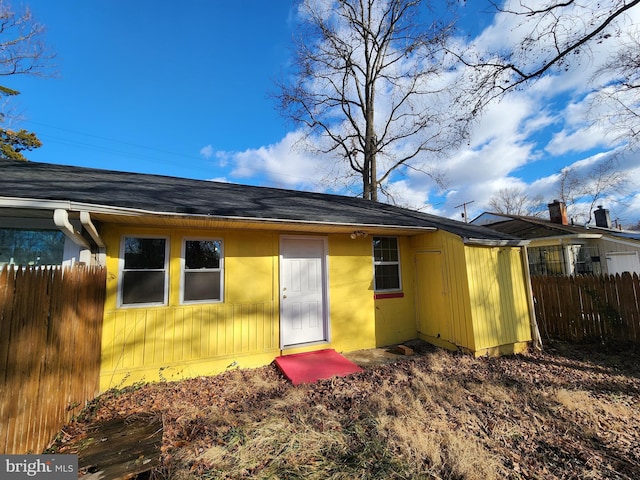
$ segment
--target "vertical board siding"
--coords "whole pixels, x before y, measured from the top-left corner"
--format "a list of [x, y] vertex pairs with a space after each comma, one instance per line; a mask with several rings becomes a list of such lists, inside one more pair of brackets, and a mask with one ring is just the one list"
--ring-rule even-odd
[[5, 266], [0, 273], [0, 454], [40, 453], [56, 433], [86, 401], [93, 399], [98, 392], [102, 322], [106, 277], [105, 270], [97, 267], [74, 267], [69, 269], [17, 268]]
[[466, 246], [469, 285], [475, 337], [475, 351], [479, 350], [531, 340], [529, 312], [525, 274], [521, 260], [521, 249], [505, 247], [495, 248]]
[[[416, 253], [437, 253], [442, 255], [441, 272], [416, 272], [416, 283], [419, 289], [420, 275], [436, 274], [441, 275], [445, 291], [441, 298], [442, 304], [442, 311], [447, 313], [446, 321], [451, 323], [447, 338], [441, 338], [454, 345], [474, 350], [474, 337], [472, 325], [472, 316], [469, 304], [469, 292], [465, 254], [465, 248], [460, 238], [442, 231], [416, 236], [411, 239]], [[422, 301], [433, 301], [438, 297], [433, 297], [430, 292], [417, 291], [416, 295], [424, 296], [416, 300], [416, 304]], [[418, 326], [419, 333], [426, 336], [430, 326], [423, 324]], [[428, 284], [428, 278], [424, 282]]]
[[541, 333], [546, 338], [570, 341], [632, 342], [640, 345], [640, 280], [636, 272], [632, 275], [627, 272], [622, 275], [587, 275], [567, 277], [563, 276], [533, 276], [532, 281], [537, 319]]
[[[105, 330], [102, 347], [102, 377], [120, 373], [126, 373], [133, 370], [145, 370], [155, 376], [169, 365], [178, 370], [188, 368], [188, 364], [234, 356], [261, 353], [278, 348], [273, 301], [250, 304], [218, 304], [140, 309], [121, 309], [105, 312]], [[147, 376], [146, 381], [156, 380]]]

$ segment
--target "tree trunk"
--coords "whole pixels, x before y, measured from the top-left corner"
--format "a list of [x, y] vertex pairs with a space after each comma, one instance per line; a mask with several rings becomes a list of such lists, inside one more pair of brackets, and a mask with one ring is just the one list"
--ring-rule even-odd
[[371, 195], [369, 200], [377, 202], [378, 200], [377, 170], [376, 159], [376, 136], [374, 132], [368, 140], [369, 144], [369, 158], [370, 184]]

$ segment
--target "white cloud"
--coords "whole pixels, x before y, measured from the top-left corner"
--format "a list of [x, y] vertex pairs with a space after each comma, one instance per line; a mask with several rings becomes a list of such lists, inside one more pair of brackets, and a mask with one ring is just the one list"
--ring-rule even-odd
[[[593, 47], [582, 64], [554, 71], [541, 79], [489, 106], [473, 128], [468, 144], [440, 163], [449, 181], [448, 189], [443, 192], [420, 169], [428, 170], [433, 167], [433, 159], [416, 161], [416, 170], [408, 169], [393, 175], [385, 187], [399, 204], [454, 218], [460, 219], [460, 203], [474, 201], [467, 207], [470, 218], [485, 210], [491, 197], [501, 189], [515, 187], [521, 188], [531, 197], [542, 197], [548, 203], [557, 195], [558, 173], [563, 166], [585, 167], [613, 150], [613, 140], [610, 132], [598, 125], [588, 121], [591, 105], [592, 77], [610, 54], [611, 42]], [[231, 178], [266, 177], [268, 183], [291, 188], [344, 191], [345, 185], [354, 184], [354, 195], [362, 187], [348, 166], [324, 155], [309, 153], [302, 148], [303, 135], [299, 132], [290, 132], [280, 141], [270, 145], [241, 152], [214, 152], [221, 166], [232, 165]], [[474, 40], [474, 45], [464, 45], [460, 37], [461, 49], [469, 48], [501, 50], [517, 44], [530, 26], [520, 24], [521, 20], [513, 16], [497, 15], [494, 23]], [[616, 195], [606, 199], [612, 212], [619, 210], [628, 221], [640, 219], [640, 194], [633, 194], [625, 198]], [[620, 167], [635, 185], [640, 185], [640, 166], [636, 156], [627, 155], [621, 158]], [[388, 107], [379, 98], [381, 111]], [[594, 149], [600, 149], [602, 153], [594, 155]]]
[[199, 153], [202, 156], [206, 159], [210, 159], [214, 152], [213, 148], [211, 144], [210, 144], [203, 147], [201, 148]]
[[300, 144], [303, 140], [303, 136], [298, 132], [290, 132], [280, 142], [255, 149], [250, 149], [240, 152], [218, 152], [217, 157], [232, 165], [231, 177], [243, 179], [254, 177], [267, 177], [269, 184], [289, 188], [294, 188], [318, 189], [319, 171], [317, 159], [300, 148]]

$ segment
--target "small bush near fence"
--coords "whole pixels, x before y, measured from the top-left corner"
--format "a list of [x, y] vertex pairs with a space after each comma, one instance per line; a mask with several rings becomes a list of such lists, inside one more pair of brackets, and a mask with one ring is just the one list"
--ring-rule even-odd
[[5, 266], [0, 272], [0, 454], [40, 453], [75, 412], [98, 393], [102, 323], [106, 278], [104, 268], [79, 266], [67, 269], [53, 268], [26, 268]]
[[590, 275], [566, 277], [560, 276], [532, 276], [532, 285], [535, 303], [536, 316], [542, 337], [574, 342], [591, 341], [640, 344], [640, 280], [637, 274], [624, 273], [623, 275]]

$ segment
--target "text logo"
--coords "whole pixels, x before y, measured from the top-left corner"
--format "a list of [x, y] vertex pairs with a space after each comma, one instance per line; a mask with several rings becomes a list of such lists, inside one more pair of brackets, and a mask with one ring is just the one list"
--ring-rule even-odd
[[33, 479], [64, 480], [76, 479], [78, 470], [78, 459], [77, 455], [0, 455], [0, 478], [4, 480]]

